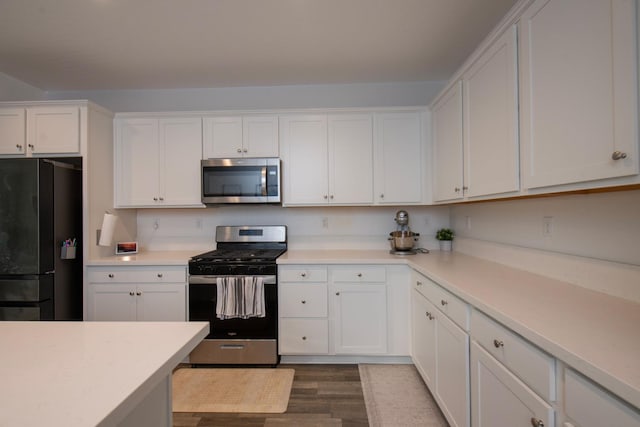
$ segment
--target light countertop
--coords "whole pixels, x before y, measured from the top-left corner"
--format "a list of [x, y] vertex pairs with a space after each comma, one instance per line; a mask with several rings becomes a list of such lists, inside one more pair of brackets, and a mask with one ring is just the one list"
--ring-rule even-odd
[[435, 251], [431, 253], [399, 256], [390, 254], [386, 251], [328, 250], [324, 251], [308, 250], [300, 251], [290, 250], [278, 259], [278, 264], [404, 264], [408, 265], [524, 337], [552, 355], [568, 364], [640, 409], [640, 304], [611, 296], [539, 275], [455, 252], [450, 253]]
[[0, 353], [0, 406], [0, 426], [80, 426], [115, 425], [132, 409], [131, 405], [168, 375], [208, 333], [208, 323], [204, 322], [0, 322], [0, 341], [2, 349]]
[[95, 257], [87, 261], [85, 265], [92, 266], [123, 266], [130, 265], [134, 266], [151, 265], [178, 265], [187, 266], [189, 259], [194, 256], [207, 251], [204, 250], [188, 250], [186, 251], [147, 251], [129, 255], [114, 255], [102, 257]]

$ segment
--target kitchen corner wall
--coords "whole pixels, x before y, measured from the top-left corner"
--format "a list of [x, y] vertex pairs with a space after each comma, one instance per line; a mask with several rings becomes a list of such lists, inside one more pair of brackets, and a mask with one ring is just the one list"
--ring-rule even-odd
[[640, 267], [640, 190], [571, 195], [554, 197], [456, 205], [451, 209], [451, 224], [459, 237], [535, 249], [632, 265]]
[[393, 220], [397, 211], [404, 208], [409, 214], [411, 230], [421, 234], [416, 247], [437, 248], [437, 242], [434, 237], [436, 229], [449, 226], [449, 207], [367, 207], [287, 208], [262, 205], [258, 206], [229, 206], [202, 209], [160, 210], [138, 210], [138, 240], [141, 247], [148, 250], [188, 250], [203, 251], [215, 247], [215, 226], [220, 225], [287, 225], [290, 249], [389, 249], [388, 237], [390, 232], [396, 229], [396, 224]]

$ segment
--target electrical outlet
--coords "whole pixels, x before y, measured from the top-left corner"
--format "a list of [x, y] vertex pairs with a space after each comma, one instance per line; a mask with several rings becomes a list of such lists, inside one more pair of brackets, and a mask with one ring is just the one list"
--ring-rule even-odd
[[553, 217], [549, 216], [545, 216], [544, 218], [543, 216], [543, 224], [542, 233], [544, 237], [552, 237], [553, 231]]

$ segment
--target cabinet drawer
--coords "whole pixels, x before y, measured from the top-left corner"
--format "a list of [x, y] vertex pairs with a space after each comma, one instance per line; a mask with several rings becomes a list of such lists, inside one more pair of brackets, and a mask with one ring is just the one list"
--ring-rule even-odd
[[469, 305], [459, 298], [455, 296], [424, 276], [420, 275], [416, 275], [413, 287], [424, 296], [441, 311], [446, 314], [449, 318], [465, 331], [469, 331], [469, 313], [470, 309]]
[[279, 268], [279, 282], [327, 282], [327, 267], [309, 266], [299, 266], [294, 268], [284, 267]]
[[581, 427], [611, 426], [624, 427], [636, 427], [640, 425], [640, 412], [623, 402], [580, 374], [570, 369], [565, 369], [565, 413]]
[[305, 284], [285, 283], [279, 285], [279, 304], [278, 309], [280, 317], [327, 317], [327, 287], [326, 283], [313, 283]]
[[382, 267], [373, 267], [365, 266], [367, 267], [342, 269], [340, 268], [332, 269], [332, 276], [333, 282], [386, 282], [386, 269]]
[[88, 281], [91, 283], [160, 283], [186, 283], [186, 267], [172, 267], [160, 266], [158, 267], [137, 267], [133, 268], [129, 267], [125, 268], [119, 267], [100, 267], [96, 268], [90, 267], [88, 270]]
[[545, 353], [522, 338], [478, 311], [473, 309], [471, 317], [471, 336], [476, 341], [492, 355], [499, 360], [517, 376], [547, 401], [555, 401], [556, 397], [555, 380], [555, 361], [553, 357]]
[[328, 354], [328, 321], [325, 319], [312, 319], [286, 318], [280, 320], [279, 335], [279, 353], [284, 355], [289, 354]]

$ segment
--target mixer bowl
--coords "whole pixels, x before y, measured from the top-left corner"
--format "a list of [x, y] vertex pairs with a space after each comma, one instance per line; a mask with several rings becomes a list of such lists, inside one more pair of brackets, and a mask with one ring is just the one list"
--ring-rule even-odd
[[396, 231], [390, 232], [390, 236], [389, 238], [391, 249], [395, 251], [408, 251], [412, 249], [419, 236], [419, 233], [408, 231]]

